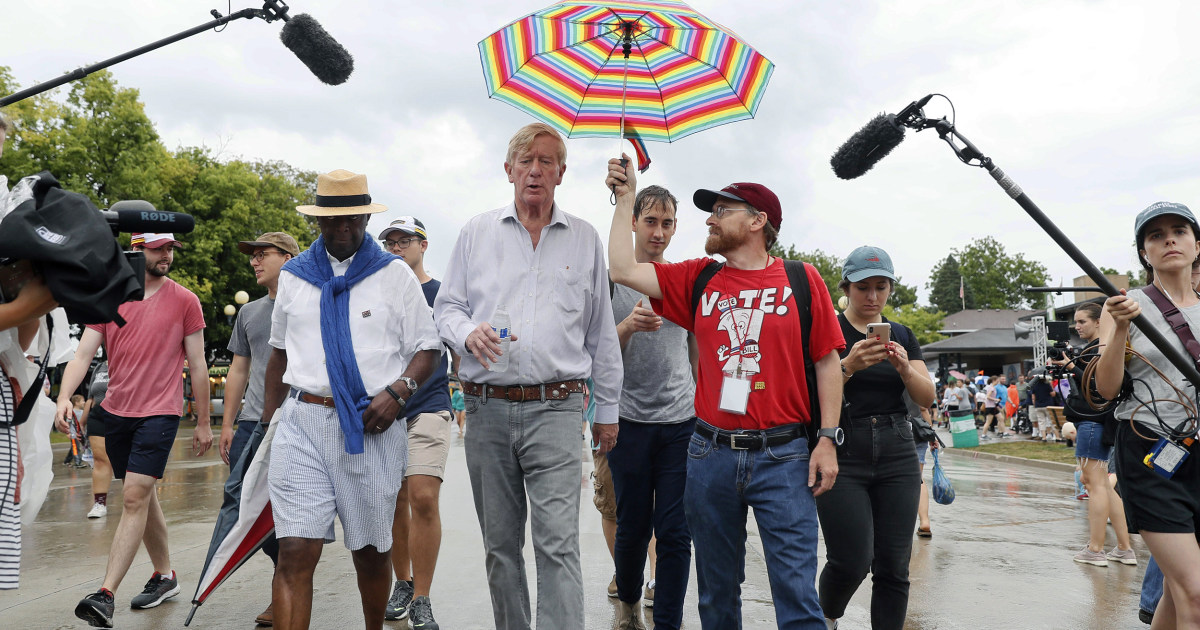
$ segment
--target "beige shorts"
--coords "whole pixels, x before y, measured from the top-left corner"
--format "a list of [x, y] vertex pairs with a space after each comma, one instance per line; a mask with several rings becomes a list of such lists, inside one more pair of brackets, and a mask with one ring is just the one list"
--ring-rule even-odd
[[409, 453], [407, 469], [405, 473], [405, 478], [415, 475], [426, 475], [443, 479], [448, 456], [449, 445], [451, 440], [451, 415], [449, 411], [419, 414], [414, 418], [409, 419], [407, 424]]
[[592, 475], [594, 490], [593, 502], [604, 519], [612, 521], [616, 521], [616, 503], [611, 474], [606, 455], [593, 450], [594, 471]]

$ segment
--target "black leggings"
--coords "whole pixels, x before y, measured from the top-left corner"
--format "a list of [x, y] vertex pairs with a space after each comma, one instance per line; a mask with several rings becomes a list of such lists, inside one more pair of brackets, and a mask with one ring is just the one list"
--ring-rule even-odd
[[839, 472], [834, 488], [815, 499], [827, 551], [827, 561], [819, 578], [819, 598], [825, 616], [834, 620], [842, 617], [847, 605], [869, 570], [873, 576], [871, 617], [873, 630], [902, 629], [905, 621], [909, 589], [908, 568], [918, 507], [921, 479], [910, 423], [903, 414], [853, 419], [848, 422], [845, 446], [839, 456]]

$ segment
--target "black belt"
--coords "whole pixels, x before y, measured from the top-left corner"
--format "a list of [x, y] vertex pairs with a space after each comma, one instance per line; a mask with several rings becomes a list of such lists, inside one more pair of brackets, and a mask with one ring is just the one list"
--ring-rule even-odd
[[725, 444], [736, 450], [760, 450], [765, 447], [776, 446], [788, 443], [801, 436], [806, 436], [806, 429], [804, 425], [794, 424], [765, 430], [743, 431], [730, 431], [711, 428], [697, 423], [694, 432], [719, 444]]

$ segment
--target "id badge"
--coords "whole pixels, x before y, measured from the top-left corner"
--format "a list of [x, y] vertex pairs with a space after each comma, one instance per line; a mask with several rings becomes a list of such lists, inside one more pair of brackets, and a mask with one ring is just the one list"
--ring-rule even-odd
[[722, 381], [719, 404], [719, 409], [724, 412], [742, 415], [747, 414], [748, 400], [751, 390], [752, 382], [748, 374], [739, 375], [726, 373]]

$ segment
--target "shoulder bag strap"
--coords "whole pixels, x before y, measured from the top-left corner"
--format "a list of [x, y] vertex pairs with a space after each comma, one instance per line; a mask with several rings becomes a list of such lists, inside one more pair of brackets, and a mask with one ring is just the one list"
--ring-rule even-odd
[[1151, 284], [1142, 290], [1160, 310], [1164, 318], [1176, 334], [1195, 363], [1200, 366], [1200, 342], [1198, 342], [1185, 318], [1178, 308], [1167, 298], [1157, 286]]

